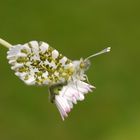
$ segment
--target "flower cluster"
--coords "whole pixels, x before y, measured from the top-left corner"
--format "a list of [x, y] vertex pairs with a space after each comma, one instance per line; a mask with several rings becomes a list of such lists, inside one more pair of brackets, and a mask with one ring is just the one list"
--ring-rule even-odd
[[73, 69], [71, 60], [61, 54], [59, 54], [59, 52], [48, 45], [47, 43], [43, 42], [32, 41], [23, 45], [17, 45], [13, 46], [9, 49], [7, 59], [8, 57], [9, 63], [13, 66], [10, 68], [15, 71], [15, 75], [16, 75], [27, 84], [30, 85], [50, 85], [65, 81], [69, 79], [73, 73]]
[[85, 97], [83, 96], [89, 92], [91, 92], [94, 87], [94, 86], [91, 85], [79, 80], [74, 80], [76, 81], [72, 81], [67, 84], [69, 85], [63, 86], [63, 87], [61, 91], [60, 91], [58, 95], [55, 96], [55, 103], [60, 113], [63, 120], [64, 120], [66, 116], [67, 117], [69, 112], [70, 112], [73, 107], [73, 104], [77, 104], [77, 101], [81, 101], [84, 100]]
[[81, 101], [85, 99], [84, 95], [92, 91], [95, 87], [89, 84], [87, 75], [85, 73], [88, 69], [90, 65], [90, 63], [89, 59], [90, 59], [98, 55], [109, 52], [111, 48], [109, 47], [95, 54], [93, 54], [88, 57], [87, 58], [73, 61], [69, 59], [61, 54], [55, 49], [51, 47], [46, 43], [45, 42], [31, 41], [28, 43], [21, 45], [22, 44], [16, 45], [12, 45], [4, 40], [0, 38], [0, 44], [4, 46], [10, 50], [7, 53], [7, 58], [11, 67], [11, 69], [15, 71], [15, 75], [17, 75], [22, 81], [28, 85], [47, 85], [50, 95], [50, 101], [56, 105], [58, 109], [63, 120], [67, 117], [69, 112], [70, 112], [73, 107], [74, 106], [72, 105], [77, 103], [77, 101]]
[[[56, 105], [60, 113], [63, 120], [64, 120], [65, 116], [66, 118], [73, 107], [74, 106], [72, 105], [77, 103], [77, 101], [81, 101], [84, 100], [84, 95], [88, 93], [88, 92], [92, 92], [90, 91], [95, 87], [85, 82], [87, 80], [87, 76], [85, 75], [85, 71], [88, 69], [89, 65], [89, 60], [84, 61], [86, 60], [81, 59], [76, 61], [72, 61], [58, 52], [57, 50], [49, 46], [47, 43], [43, 42], [34, 41], [30, 41], [30, 42], [22, 45], [20, 44], [11, 46], [7, 54], [8, 54], [7, 59], [9, 60], [9, 64], [11, 64], [11, 69], [15, 71], [15, 75], [16, 75], [23, 81], [28, 85], [47, 85], [49, 88], [50, 93], [52, 102], [54, 102]], [[61, 88], [58, 90], [59, 85]]]

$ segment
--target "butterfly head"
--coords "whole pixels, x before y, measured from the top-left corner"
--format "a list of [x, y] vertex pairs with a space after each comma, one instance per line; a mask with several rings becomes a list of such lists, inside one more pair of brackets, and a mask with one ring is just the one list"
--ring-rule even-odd
[[77, 61], [73, 61], [73, 63], [75, 71], [74, 76], [81, 78], [79, 79], [84, 79], [85, 75], [85, 72], [89, 69], [91, 62], [90, 64], [90, 59], [98, 55], [109, 52], [111, 48], [109, 47], [95, 54], [93, 54], [88, 57], [84, 59], [82, 57], [79, 61], [75, 60]]
[[89, 68], [91, 64], [90, 60], [88, 60], [81, 58], [80, 61], [79, 68], [84, 71], [87, 71]]

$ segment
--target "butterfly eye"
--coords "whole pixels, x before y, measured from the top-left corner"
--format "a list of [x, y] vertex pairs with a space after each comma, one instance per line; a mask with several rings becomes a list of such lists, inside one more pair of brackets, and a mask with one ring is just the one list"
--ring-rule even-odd
[[88, 69], [90, 65], [90, 61], [88, 60], [82, 60], [80, 64], [80, 69], [83, 69], [84, 71], [88, 70]]
[[83, 69], [85, 67], [85, 63], [82, 61], [80, 64], [80, 68]]

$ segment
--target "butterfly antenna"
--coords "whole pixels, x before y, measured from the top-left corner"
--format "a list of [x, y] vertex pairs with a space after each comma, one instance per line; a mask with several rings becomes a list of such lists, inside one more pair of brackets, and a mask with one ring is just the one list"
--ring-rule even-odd
[[99, 52], [92, 55], [91, 55], [84, 60], [89, 60], [91, 58], [99, 55], [105, 53], [110, 52], [111, 48], [112, 47], [108, 47], [103, 50]]

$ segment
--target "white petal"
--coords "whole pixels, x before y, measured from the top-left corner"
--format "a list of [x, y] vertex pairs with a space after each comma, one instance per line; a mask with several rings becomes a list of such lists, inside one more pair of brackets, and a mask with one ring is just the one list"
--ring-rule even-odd
[[38, 53], [39, 51], [39, 45], [37, 41], [30, 41], [29, 44], [31, 45], [32, 49], [32, 50], [34, 53]]
[[73, 81], [69, 82], [66, 86], [63, 86], [63, 87], [59, 93], [59, 95], [56, 95], [55, 102], [56, 105], [58, 109], [63, 120], [69, 115], [66, 113], [70, 112], [73, 107], [73, 104], [76, 104], [78, 100], [81, 101], [85, 99], [84, 94], [90, 91], [93, 86], [90, 85], [82, 81], [76, 80], [77, 81]]
[[55, 60], [59, 55], [59, 52], [57, 50], [53, 50], [52, 52], [52, 56]]
[[15, 75], [20, 77], [21, 78], [26, 76], [28, 74], [26, 72], [20, 73], [21, 72], [16, 72]]
[[64, 107], [66, 113], [70, 112], [70, 107], [67, 101], [64, 97], [60, 96], [60, 97], [62, 101], [62, 103]]
[[10, 68], [13, 70], [14, 70], [23, 66], [23, 64], [16, 63], [15, 65]]
[[28, 43], [27, 43], [23, 45], [22, 44], [23, 49], [24, 49], [29, 53], [31, 53], [31, 48], [30, 48]]
[[81, 101], [85, 99], [83, 98], [85, 98], [83, 94], [81, 94], [83, 93], [79, 94], [79, 100]]
[[44, 77], [47, 78], [48, 76], [48, 72], [47, 71], [41, 75]]
[[35, 78], [33, 76], [31, 77], [27, 80], [25, 81], [24, 79], [24, 81], [27, 85], [31, 85], [35, 83]]
[[64, 120], [64, 118], [68, 116], [66, 110], [66, 108], [63, 98], [62, 98], [58, 95], [56, 95], [55, 99], [55, 103], [60, 113], [63, 120]]
[[71, 109], [73, 108], [73, 103], [69, 100], [68, 99], [68, 103]]
[[68, 59], [64, 56], [60, 61], [61, 64], [62, 62], [62, 65], [66, 65], [65, 64], [67, 60]]
[[57, 65], [52, 61], [53, 62], [49, 63], [49, 66], [54, 68], [55, 70], [57, 67]]
[[17, 60], [9, 60], [9, 62], [8, 63], [13, 65], [16, 61]]
[[20, 51], [22, 47], [23, 46], [19, 44], [19, 45], [12, 46], [7, 53], [9, 55], [15, 55], [19, 53], [20, 53]]
[[47, 43], [43, 42], [42, 41], [40, 48], [42, 53], [43, 53], [48, 50], [49, 46]]

